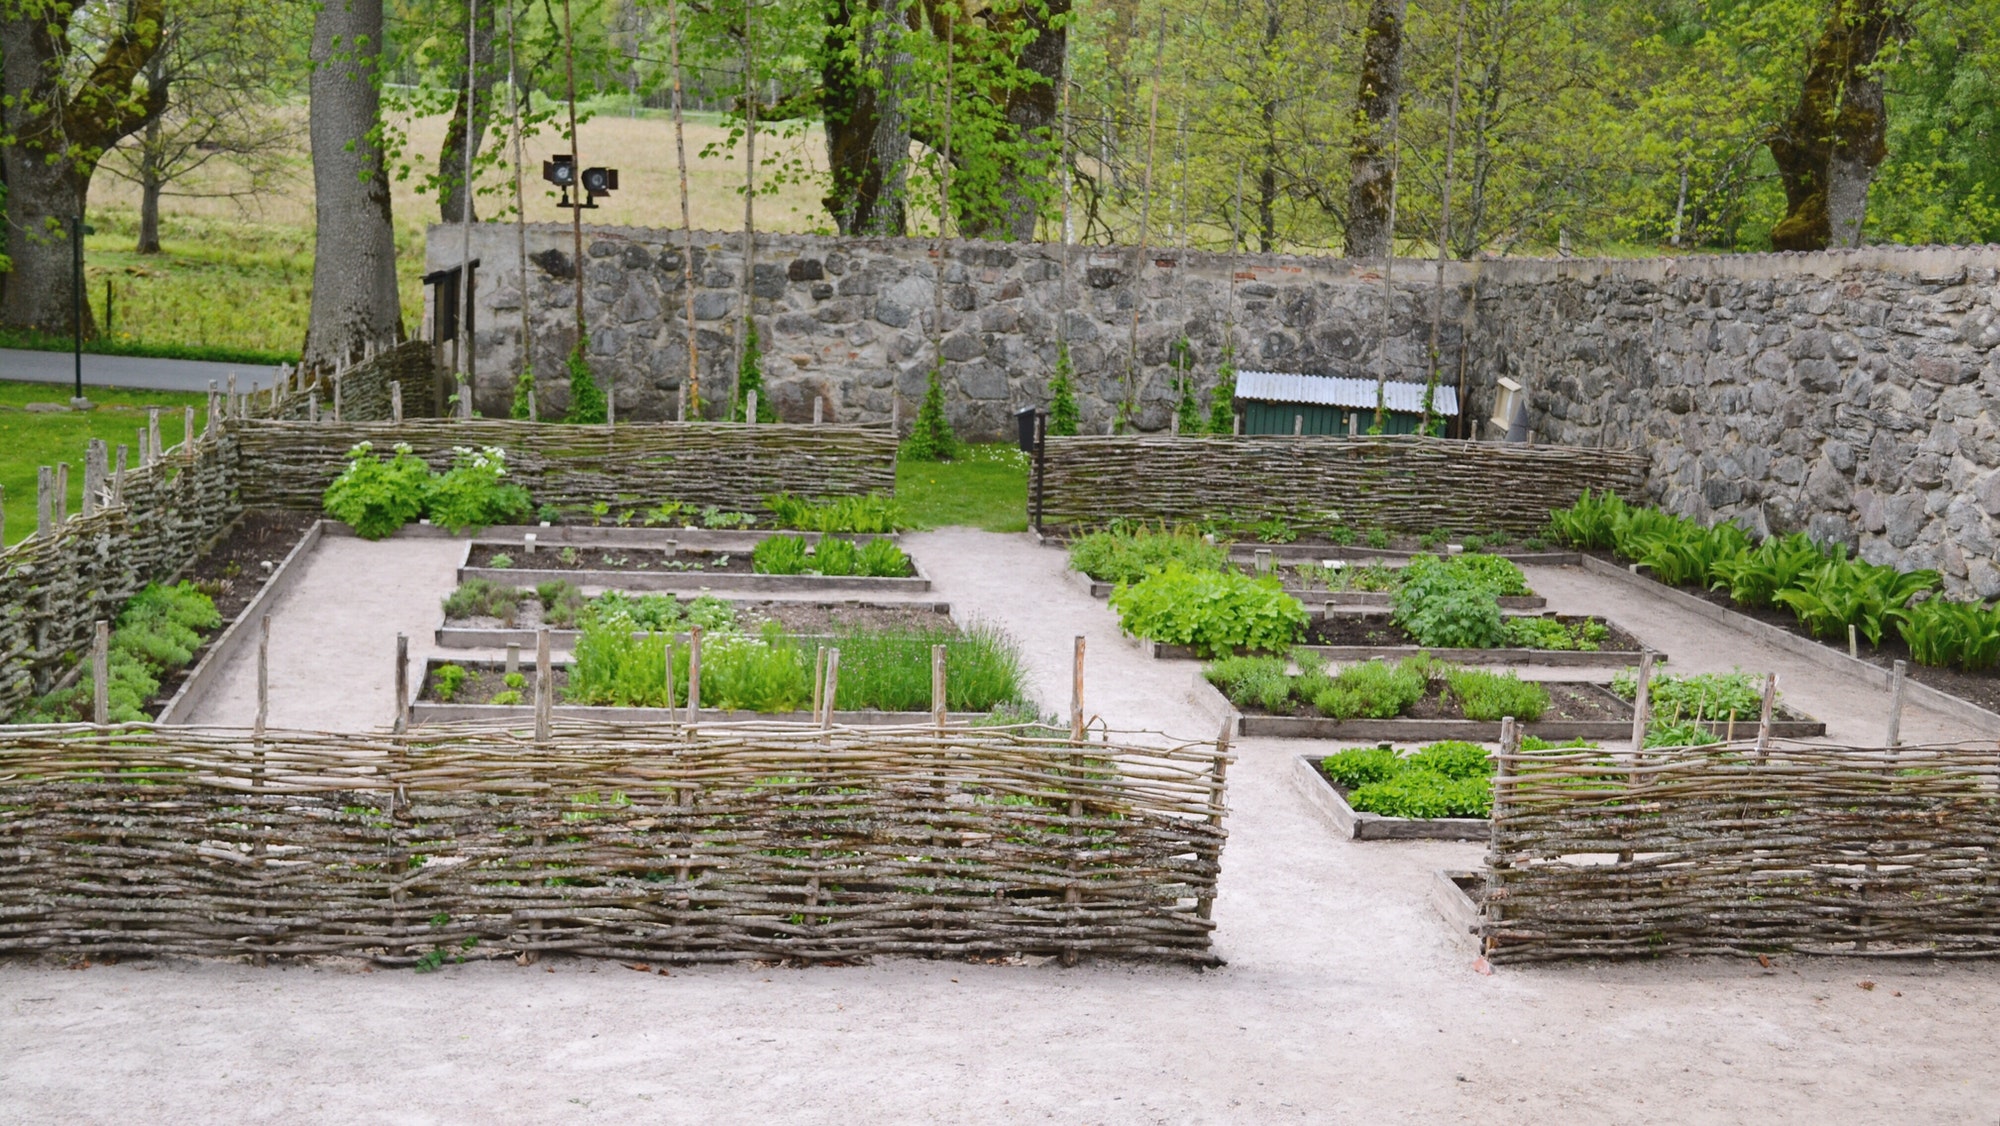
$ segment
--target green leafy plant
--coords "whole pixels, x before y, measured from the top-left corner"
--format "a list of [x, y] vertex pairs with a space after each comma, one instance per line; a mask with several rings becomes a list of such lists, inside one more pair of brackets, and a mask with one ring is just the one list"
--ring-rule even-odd
[[1278, 518], [1271, 518], [1254, 522], [1250, 527], [1259, 541], [1267, 543], [1291, 543], [1297, 540], [1299, 534], [1288, 522]]
[[495, 553], [488, 561], [487, 566], [496, 569], [510, 569], [515, 564], [512, 556], [506, 553]]
[[702, 527], [715, 530], [725, 530], [749, 527], [755, 524], [755, 518], [747, 513], [725, 511], [714, 505], [703, 507], [701, 514]]
[[1968, 672], [1984, 671], [2000, 663], [2000, 606], [1989, 607], [1977, 602], [1955, 602], [1937, 596], [1892, 613], [1896, 628], [1918, 663], [1935, 667], [1955, 667]]
[[1451, 668], [1445, 676], [1449, 693], [1458, 703], [1466, 718], [1483, 721], [1495, 721], [1510, 716], [1521, 722], [1533, 722], [1540, 719], [1549, 706], [1547, 690], [1538, 683], [1521, 681], [1513, 672], [1498, 673], [1475, 669]]
[[347, 451], [348, 465], [328, 487], [322, 499], [326, 514], [351, 526], [361, 538], [382, 539], [423, 514], [431, 470], [423, 460], [414, 456], [409, 445], [399, 443], [394, 449], [394, 457], [386, 462], [374, 455], [371, 441], [363, 441]]
[[1254, 706], [1270, 712], [1282, 712], [1291, 704], [1293, 689], [1287, 658], [1243, 655], [1224, 657], [1208, 663], [1203, 669], [1205, 678], [1238, 707]]
[[1585, 549], [1610, 549], [1615, 545], [1619, 526], [1628, 511], [1626, 503], [1615, 493], [1606, 491], [1595, 495], [1587, 487], [1578, 501], [1571, 508], [1552, 511], [1550, 518], [1550, 531], [1553, 538], [1570, 546]]
[[1404, 760], [1390, 746], [1349, 748], [1320, 759], [1320, 768], [1323, 774], [1338, 785], [1350, 790], [1366, 785], [1384, 781], [1400, 772], [1405, 766]]
[[1157, 528], [1119, 527], [1089, 533], [1072, 541], [1069, 548], [1070, 567], [1102, 582], [1135, 582], [1175, 562], [1190, 570], [1225, 570], [1228, 564], [1228, 549], [1211, 542], [1191, 528], [1171, 528], [1163, 525]]
[[759, 541], [752, 550], [753, 572], [761, 574], [786, 575], [805, 574], [811, 565], [807, 541], [801, 536], [772, 536]]
[[914, 572], [908, 556], [893, 541], [878, 538], [866, 542], [860, 549], [856, 574], [874, 577], [907, 577]]
[[1938, 572], [1930, 570], [1899, 572], [1892, 568], [1844, 558], [1844, 551], [1838, 551], [1834, 557], [1800, 574], [1794, 587], [1775, 592], [1773, 601], [1790, 609], [1815, 636], [1840, 639], [1851, 624], [1873, 645], [1878, 645], [1892, 615], [1903, 610], [1914, 595], [1937, 588], [1942, 583]]
[[1731, 522], [1704, 528], [1692, 521], [1676, 520], [1620, 540], [1620, 552], [1648, 567], [1660, 581], [1670, 585], [1708, 585], [1717, 566], [1732, 563], [1750, 551], [1748, 534]]
[[543, 608], [543, 622], [552, 628], [566, 629], [575, 627], [579, 619], [585, 612], [587, 602], [580, 588], [567, 580], [553, 580], [536, 585], [536, 596]]
[[520, 604], [527, 595], [523, 590], [481, 578], [472, 578], [464, 581], [443, 600], [443, 613], [448, 620], [487, 617], [500, 619], [505, 626], [511, 627], [516, 623]]
[[1513, 562], [1500, 556], [1468, 553], [1445, 558], [1441, 563], [1466, 583], [1483, 587], [1497, 596], [1523, 596], [1531, 593], [1524, 574]]
[[1442, 741], [1422, 747], [1409, 758], [1408, 765], [1411, 769], [1428, 770], [1451, 779], [1485, 778], [1493, 773], [1493, 762], [1485, 748], [1478, 744], [1464, 741]]
[[510, 406], [510, 418], [517, 420], [528, 420], [533, 413], [531, 408], [535, 401], [535, 378], [531, 367], [525, 367], [515, 380], [513, 397]]
[[[219, 628], [222, 620], [211, 598], [192, 583], [184, 581], [176, 584], [150, 584], [128, 600], [112, 627], [107, 658], [107, 719], [114, 723], [146, 721], [145, 704], [160, 691], [161, 678], [190, 664], [202, 643], [202, 634]], [[88, 671], [75, 686], [40, 696], [22, 708], [13, 722], [68, 722], [91, 719], [95, 700], [95, 679]]]
[[1164, 644], [1190, 646], [1203, 656], [1223, 656], [1241, 648], [1270, 651], [1285, 649], [1299, 638], [1310, 616], [1296, 599], [1284, 593], [1276, 577], [1257, 579], [1231, 572], [1193, 571], [1174, 561], [1163, 570], [1134, 583], [1120, 583], [1109, 598], [1125, 632]]
[[813, 569], [824, 576], [852, 576], [858, 572], [860, 553], [852, 541], [824, 535], [815, 546], [811, 557]]
[[565, 420], [570, 423], [589, 424], [601, 424], [607, 422], [608, 406], [604, 392], [596, 382], [587, 357], [588, 337], [581, 333], [567, 359], [569, 381], [570, 405]]
[[1392, 618], [1418, 645], [1434, 648], [1493, 648], [1506, 639], [1504, 617], [1483, 573], [1428, 555], [1417, 555], [1406, 565], [1392, 600]]
[[885, 534], [903, 530], [911, 526], [907, 515], [895, 498], [878, 495], [836, 497], [823, 500], [810, 500], [780, 494], [765, 498], [765, 505], [772, 513], [775, 527], [802, 531]]
[[1727, 589], [1733, 602], [1755, 608], [1770, 606], [1778, 591], [1793, 588], [1803, 574], [1826, 561], [1829, 555], [1802, 533], [1768, 537], [1755, 548], [1730, 557], [1717, 559], [1710, 567], [1710, 586], [1716, 589]]
[[[1761, 715], [1763, 679], [1753, 673], [1739, 672], [1651, 676], [1648, 682], [1648, 707], [1651, 714], [1672, 721], [1682, 718], [1718, 720], [1733, 714], [1744, 717]], [[1615, 693], [1628, 700], [1635, 700], [1637, 693], [1637, 673], [1626, 668], [1614, 674], [1611, 687]]]
[[949, 461], [959, 452], [959, 443], [946, 413], [941, 378], [942, 359], [933, 364], [928, 377], [926, 392], [909, 436], [901, 445], [901, 455], [912, 460], [923, 461]]
[[1049, 385], [1050, 400], [1046, 433], [1050, 436], [1076, 436], [1080, 426], [1080, 409], [1075, 395], [1074, 372], [1067, 340], [1058, 342], [1057, 358]]
[[1597, 651], [1609, 635], [1608, 626], [1594, 619], [1587, 619], [1571, 625], [1549, 617], [1512, 617], [1504, 621], [1505, 646], [1528, 649], [1574, 651]]
[[468, 675], [467, 669], [454, 663], [437, 666], [433, 674], [433, 691], [439, 701], [452, 702]]
[[1649, 727], [1644, 738], [1644, 747], [1648, 749], [1666, 747], [1690, 747], [1716, 744], [1722, 741], [1721, 737], [1692, 719], [1680, 722], [1661, 724]]
[[1449, 779], [1432, 771], [1407, 769], [1386, 780], [1361, 787], [1348, 794], [1349, 803], [1358, 810], [1379, 815], [1419, 819], [1490, 817], [1492, 786], [1489, 778]]
[[776, 421], [775, 411], [763, 383], [761, 343], [754, 318], [746, 316], [744, 320], [744, 341], [739, 359], [736, 385], [731, 405], [730, 422], [748, 422], [748, 396], [753, 391], [757, 393], [756, 422], [771, 423]]
[[1222, 362], [1218, 369], [1216, 386], [1210, 391], [1208, 429], [1214, 435], [1232, 435], [1236, 430], [1234, 401], [1236, 382], [1236, 371], [1233, 361], [1233, 345], [1225, 344]]
[[453, 468], [430, 479], [425, 491], [425, 510], [433, 522], [455, 533], [502, 523], [525, 520], [532, 509], [528, 492], [519, 486], [507, 483], [506, 455], [502, 449], [490, 446], [481, 448], [453, 447]]
[[1309, 698], [1316, 710], [1330, 719], [1374, 718], [1383, 719], [1397, 717], [1425, 696], [1436, 665], [1426, 657], [1414, 657], [1397, 662], [1367, 661], [1348, 666], [1316, 687]]
[[1368, 530], [1365, 536], [1365, 542], [1368, 547], [1375, 549], [1387, 549], [1392, 542], [1390, 532], [1386, 529], [1378, 527]]

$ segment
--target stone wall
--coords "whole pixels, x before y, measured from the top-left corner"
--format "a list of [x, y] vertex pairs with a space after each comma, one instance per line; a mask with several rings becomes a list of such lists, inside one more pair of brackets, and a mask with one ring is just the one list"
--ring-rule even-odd
[[[1436, 293], [1429, 264], [1400, 263], [1393, 313], [1384, 327], [1379, 264], [1278, 256], [1234, 256], [1155, 249], [1071, 247], [1043, 244], [947, 243], [941, 309], [932, 241], [768, 234], [758, 236], [755, 290], [766, 386], [782, 421], [811, 421], [815, 397], [828, 421], [886, 422], [898, 395], [906, 427], [923, 395], [933, 356], [934, 317], [941, 311], [947, 408], [961, 435], [983, 439], [1009, 436], [1013, 409], [1047, 402], [1047, 380], [1056, 360], [1059, 316], [1077, 374], [1085, 431], [1102, 434], [1113, 421], [1130, 378], [1137, 430], [1166, 430], [1174, 398], [1168, 349], [1183, 334], [1189, 338], [1198, 388], [1205, 397], [1232, 338], [1238, 366], [1373, 375], [1385, 350], [1389, 377], [1422, 380]], [[681, 234], [667, 229], [589, 228], [585, 233], [586, 312], [594, 371], [615, 379], [620, 418], [673, 418], [688, 370]], [[471, 253], [481, 260], [478, 291], [478, 408], [488, 415], [505, 414], [511, 393], [504, 382], [521, 364], [520, 252], [513, 226], [475, 226]], [[529, 309], [544, 418], [567, 408], [565, 358], [574, 340], [573, 240], [567, 225], [527, 227]], [[712, 403], [734, 386], [743, 271], [741, 234], [698, 232], [695, 237], [697, 347], [701, 396]], [[1454, 266], [1447, 286], [1441, 352], [1455, 375], [1465, 270]], [[435, 228], [429, 244], [432, 269], [456, 265], [461, 238], [454, 228]], [[1127, 374], [1136, 309], [1138, 369]]]
[[1758, 532], [1810, 531], [1818, 540], [1849, 542], [1869, 561], [1941, 570], [1955, 595], [2000, 596], [2000, 350], [2000, 247], [1866, 250], [1609, 263], [1507, 263], [1483, 282], [1471, 369], [1487, 378], [1505, 371], [1528, 388], [1536, 435], [1554, 443], [1643, 447], [1652, 457], [1648, 492], [1665, 508], [1709, 521], [1731, 518]]
[[[1463, 388], [1468, 419], [1490, 415], [1496, 379], [1510, 376], [1526, 388], [1538, 442], [1635, 448], [1649, 456], [1648, 497], [1679, 513], [1852, 543], [1870, 560], [1941, 569], [1954, 593], [2000, 596], [2000, 354], [2000, 248], [1922, 248], [1634, 260], [1504, 260], [1446, 265], [1441, 311], [1432, 263], [1399, 260], [1386, 318], [1381, 262], [1090, 247], [1061, 246], [967, 242], [944, 247], [943, 351], [948, 409], [962, 435], [1008, 437], [1012, 409], [1046, 402], [1059, 322], [1072, 346], [1086, 433], [1104, 433], [1131, 383], [1135, 430], [1165, 430], [1174, 398], [1168, 348], [1185, 333], [1204, 394], [1230, 341], [1239, 366], [1423, 380], [1434, 314], [1439, 322], [1439, 371]], [[929, 241], [760, 235], [755, 285], [769, 390], [783, 419], [809, 421], [815, 397], [830, 421], [884, 422], [897, 395], [907, 427], [931, 367], [936, 264]], [[615, 376], [621, 417], [671, 417], [687, 370], [679, 232], [599, 227], [585, 232], [586, 313], [598, 372]], [[479, 409], [504, 414], [508, 391], [494, 376], [519, 366], [521, 282], [514, 228], [494, 223], [475, 228], [472, 253], [482, 258]], [[573, 333], [570, 229], [530, 226], [527, 297], [536, 334], [535, 367], [552, 410], [567, 403], [562, 363]], [[742, 236], [696, 234], [698, 348], [704, 397], [723, 395], [733, 386]], [[457, 262], [457, 228], [430, 243], [433, 269]], [[1129, 375], [1127, 357], [1136, 322], [1140, 363]]]

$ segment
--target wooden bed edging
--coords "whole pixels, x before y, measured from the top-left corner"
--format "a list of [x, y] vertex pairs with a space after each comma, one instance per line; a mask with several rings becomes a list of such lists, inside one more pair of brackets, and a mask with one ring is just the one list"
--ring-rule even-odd
[[163, 709], [156, 722], [163, 724], [185, 724], [220, 682], [224, 671], [238, 653], [252, 647], [258, 632], [257, 621], [272, 609], [297, 583], [307, 565], [307, 560], [327, 532], [329, 521], [318, 520], [311, 525], [265, 582], [260, 590], [209, 648]]
[[1442, 818], [1424, 819], [1386, 816], [1354, 809], [1317, 767], [1321, 756], [1299, 755], [1294, 758], [1292, 776], [1293, 787], [1345, 838], [1355, 840], [1418, 840], [1486, 841], [1490, 834], [1490, 822], [1483, 818]]

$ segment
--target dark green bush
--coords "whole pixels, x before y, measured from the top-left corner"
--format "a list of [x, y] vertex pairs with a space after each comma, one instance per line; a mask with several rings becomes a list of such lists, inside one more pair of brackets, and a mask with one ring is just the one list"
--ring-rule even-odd
[[1968, 672], [1982, 671], [2000, 663], [2000, 607], [1991, 607], [1975, 602], [1957, 602], [1933, 596], [1917, 605], [1893, 613], [1896, 628], [1918, 663], [1936, 667], [1953, 666]]

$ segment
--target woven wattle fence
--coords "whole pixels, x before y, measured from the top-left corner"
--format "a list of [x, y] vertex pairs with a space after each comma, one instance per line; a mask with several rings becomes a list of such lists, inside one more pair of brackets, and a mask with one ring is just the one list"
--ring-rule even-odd
[[536, 504], [585, 511], [602, 502], [612, 513], [641, 511], [667, 501], [745, 511], [761, 510], [765, 497], [779, 493], [816, 497], [894, 492], [897, 440], [887, 428], [826, 425], [741, 425], [706, 423], [646, 423], [593, 426], [494, 420], [406, 420], [403, 424], [333, 423], [322, 416], [322, 422], [248, 420], [230, 423], [242, 453], [241, 497], [246, 506], [318, 510], [325, 489], [347, 464], [346, 452], [365, 439], [382, 455], [403, 442], [438, 470], [449, 468], [454, 447], [496, 446], [506, 450], [511, 480], [527, 488]]
[[1301, 532], [1325, 532], [1336, 526], [1424, 531], [1535, 533], [1546, 525], [1550, 510], [1571, 506], [1586, 488], [1634, 493], [1643, 485], [1647, 464], [1644, 454], [1619, 450], [1481, 443], [1408, 436], [1358, 437], [1267, 437], [1087, 436], [1047, 438], [1041, 521], [1045, 529], [1093, 527], [1118, 519], [1179, 523], [1285, 521]]
[[1882, 750], [1783, 743], [1760, 761], [1753, 742], [1649, 752], [1640, 764], [1610, 763], [1597, 750], [1503, 755], [1496, 784], [1484, 934], [1491, 961], [1524, 962], [1578, 957], [1793, 952], [1850, 955], [2000, 956], [2000, 745], [1987, 743]]
[[[191, 562], [241, 511], [233, 496], [236, 473], [235, 442], [219, 429], [199, 433], [150, 462], [117, 473], [112, 459], [88, 515], [74, 512], [0, 553], [0, 720], [11, 714], [40, 691], [91, 644], [95, 619], [114, 619], [125, 602], [149, 582], [168, 577]], [[91, 488], [94, 471], [86, 471], [86, 492]]]
[[540, 951], [677, 962], [777, 959], [828, 960], [882, 954], [1082, 954], [1212, 963], [1209, 914], [1223, 843], [1225, 750], [1203, 742], [1159, 747], [1035, 738], [1048, 729], [816, 728], [776, 725], [561, 724], [544, 746], [489, 726], [444, 726], [401, 737], [271, 732], [258, 744], [246, 730], [76, 726], [0, 729], [0, 951], [84, 955], [352, 955], [391, 963]]

